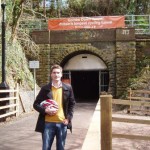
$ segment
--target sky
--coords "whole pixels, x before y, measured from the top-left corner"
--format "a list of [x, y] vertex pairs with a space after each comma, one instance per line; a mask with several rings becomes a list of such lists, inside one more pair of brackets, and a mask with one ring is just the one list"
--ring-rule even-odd
[[[45, 3], [46, 7], [50, 7], [51, 1], [53, 0], [46, 0]], [[63, 5], [68, 1], [66, 0], [61, 0]], [[42, 0], [41, 5], [41, 7], [43, 7], [43, 3], [44, 4]]]

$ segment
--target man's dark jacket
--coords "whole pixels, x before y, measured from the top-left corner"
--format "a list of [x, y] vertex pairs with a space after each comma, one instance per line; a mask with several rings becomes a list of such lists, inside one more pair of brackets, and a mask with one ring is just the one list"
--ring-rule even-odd
[[[42, 87], [38, 95], [37, 96], [35, 101], [33, 105], [34, 109], [38, 111], [39, 113], [39, 115], [36, 126], [35, 131], [44, 133], [45, 116], [46, 115], [45, 110], [44, 108], [40, 106], [40, 103], [45, 100], [48, 99], [53, 99], [52, 90], [52, 84], [50, 83]], [[73, 91], [71, 85], [63, 83], [62, 82], [62, 86], [63, 92], [62, 91], [63, 97], [63, 107], [65, 118], [69, 120], [68, 129], [70, 129], [72, 133], [72, 124], [71, 121], [73, 117], [73, 112], [75, 104], [75, 101]]]

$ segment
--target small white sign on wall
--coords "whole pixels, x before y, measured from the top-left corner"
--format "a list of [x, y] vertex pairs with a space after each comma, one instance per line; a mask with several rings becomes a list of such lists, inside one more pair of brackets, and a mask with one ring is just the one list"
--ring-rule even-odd
[[29, 68], [34, 69], [35, 68], [39, 68], [39, 61], [29, 61]]

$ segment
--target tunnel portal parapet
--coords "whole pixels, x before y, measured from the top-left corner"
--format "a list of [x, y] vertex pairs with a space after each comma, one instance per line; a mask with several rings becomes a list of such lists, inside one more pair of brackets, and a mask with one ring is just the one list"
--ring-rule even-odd
[[109, 90], [113, 96], [118, 97], [124, 92], [127, 86], [127, 82], [130, 77], [134, 74], [136, 65], [136, 43], [135, 32], [134, 28], [119, 28], [115, 29], [86, 30], [70, 31], [32, 31], [31, 36], [37, 45], [38, 44], [40, 48], [39, 59], [40, 63], [40, 67], [37, 72], [37, 81], [40, 86], [50, 81], [49, 75], [50, 77], [50, 66], [56, 63], [64, 66], [67, 61], [73, 57], [79, 54], [89, 53], [98, 57], [105, 63], [108, 69], [109, 73]]

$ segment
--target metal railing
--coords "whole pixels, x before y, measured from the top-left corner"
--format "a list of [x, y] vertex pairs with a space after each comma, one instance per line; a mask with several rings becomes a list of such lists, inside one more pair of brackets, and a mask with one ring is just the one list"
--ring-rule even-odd
[[126, 27], [134, 27], [135, 29], [135, 34], [150, 34], [150, 15], [125, 15], [125, 23]]
[[20, 21], [19, 25], [19, 29], [24, 30], [25, 30], [26, 33], [29, 33], [30, 31], [37, 30], [44, 30], [48, 29], [48, 25], [47, 20], [42, 19], [38, 19], [34, 20], [30, 19], [32, 20], [22, 21]]
[[[150, 34], [150, 15], [125, 15], [125, 26], [127, 27], [131, 27], [135, 28], [135, 34]], [[48, 29], [48, 22], [47, 24], [48, 19], [46, 20], [41, 19], [37, 19], [35, 20], [21, 21], [19, 27], [27, 31], [28, 32], [35, 30], [43, 30]]]

